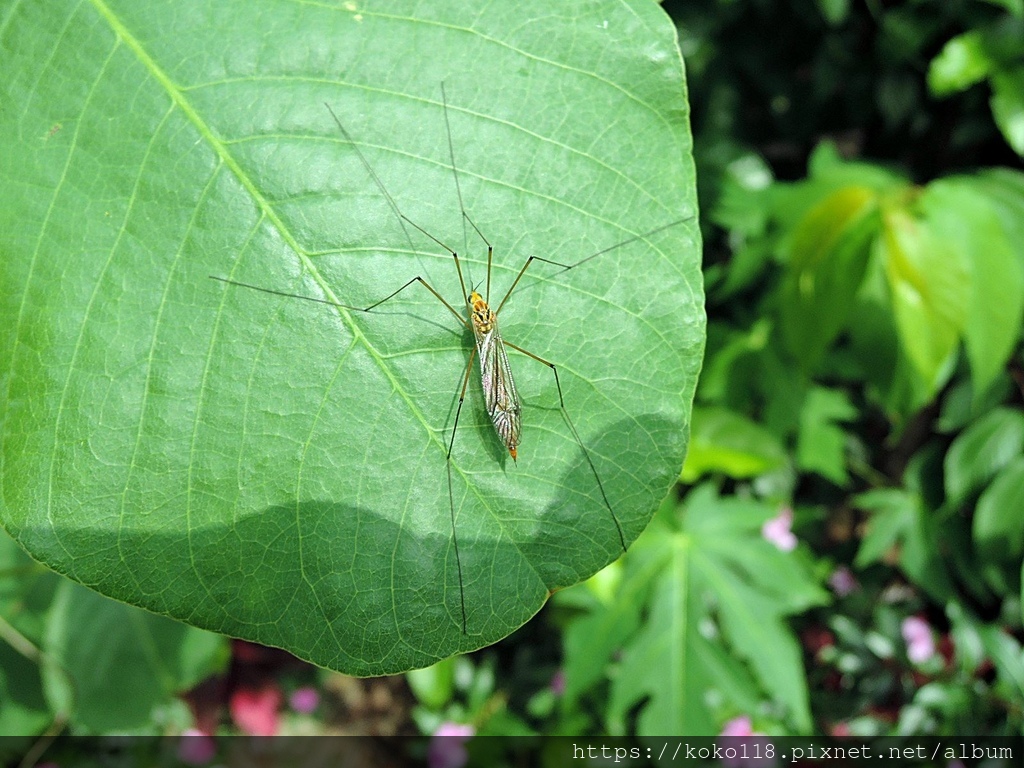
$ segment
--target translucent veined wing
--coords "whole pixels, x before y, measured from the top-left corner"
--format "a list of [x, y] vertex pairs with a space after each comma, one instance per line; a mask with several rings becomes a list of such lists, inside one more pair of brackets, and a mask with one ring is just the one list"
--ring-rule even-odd
[[488, 330], [480, 331], [474, 328], [481, 369], [481, 379], [486, 409], [498, 435], [515, 461], [517, 455], [517, 447], [520, 441], [521, 423], [521, 404], [516, 390], [504, 344], [499, 333], [496, 320], [492, 312]]

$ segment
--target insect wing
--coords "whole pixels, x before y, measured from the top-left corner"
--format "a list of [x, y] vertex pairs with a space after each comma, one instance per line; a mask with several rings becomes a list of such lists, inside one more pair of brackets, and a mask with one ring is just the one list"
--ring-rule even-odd
[[520, 441], [521, 421], [521, 404], [515, 386], [505, 347], [495, 325], [489, 332], [479, 334], [477, 340], [478, 353], [480, 358], [482, 387], [485, 399], [485, 406], [499, 437], [514, 458]]

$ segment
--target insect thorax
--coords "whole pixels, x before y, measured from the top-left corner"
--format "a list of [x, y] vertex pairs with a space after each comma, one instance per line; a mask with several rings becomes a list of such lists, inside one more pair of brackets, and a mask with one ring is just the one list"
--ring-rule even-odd
[[477, 335], [490, 333], [494, 328], [496, 321], [495, 313], [490, 309], [488, 304], [477, 292], [473, 291], [469, 297], [469, 302], [471, 306], [471, 319], [474, 331]]

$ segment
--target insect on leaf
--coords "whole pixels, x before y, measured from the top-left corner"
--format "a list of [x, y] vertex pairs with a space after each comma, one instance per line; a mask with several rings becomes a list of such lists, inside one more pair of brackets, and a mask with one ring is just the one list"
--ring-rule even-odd
[[[419, 275], [461, 312], [465, 305], [450, 253], [400, 221], [323, 105], [329, 103], [404, 214], [459, 252], [468, 288], [483, 289], [487, 251], [460, 217], [439, 86], [446, 83], [451, 134], [465, 208], [494, 247], [491, 302], [502, 296], [529, 255], [568, 264], [697, 211], [682, 67], [671, 22], [653, 3], [583, 3], [556, 17], [542, 4], [388, 3], [386, 11], [354, 4], [218, 3], [216, 14], [187, 13], [169, 5], [108, 2], [23, 4], [12, 9], [5, 34], [24, 43], [0, 52], [12, 108], [0, 111], [0, 128], [12, 143], [0, 159], [0, 224], [6, 236], [0, 333], [2, 523], [35, 559], [109, 596], [205, 628], [287, 649], [322, 666], [364, 675], [401, 671], [494, 642], [529, 620], [555, 588], [575, 583], [622, 554], [620, 539], [580, 445], [585, 445], [628, 544], [639, 535], [681, 467], [705, 329], [696, 218], [614, 249], [562, 274], [551, 264], [534, 263], [501, 311], [502, 338], [557, 365], [566, 407], [581, 440], [566, 425], [551, 370], [509, 348], [523, 419], [517, 462], [495, 434], [478, 380], [471, 380], [452, 451], [450, 500], [445, 459], [472, 337], [431, 294], [416, 285], [370, 314], [248, 291], [208, 279], [210, 274], [362, 308]], [[452, 509], [459, 536], [465, 623], [452, 535]]]

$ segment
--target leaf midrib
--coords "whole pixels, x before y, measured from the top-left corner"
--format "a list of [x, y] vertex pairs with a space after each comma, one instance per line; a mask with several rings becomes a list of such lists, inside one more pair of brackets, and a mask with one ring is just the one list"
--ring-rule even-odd
[[[129, 47], [144, 66], [193, 125], [217, 156], [239, 181], [252, 197], [261, 212], [281, 236], [316, 282], [322, 291], [335, 303], [341, 303], [288, 228], [252, 179], [226, 149], [207, 124], [184, 96], [182, 91], [148, 54], [141, 44], [106, 4], [103, 0], [89, 0], [109, 24], [124, 44]], [[428, 435], [443, 449], [443, 444], [434, 438], [425, 417], [415, 406], [415, 402], [401, 386], [375, 348], [363, 334], [349, 312], [336, 307], [337, 314], [350, 328], [354, 336], [364, 347], [423, 426]]]

